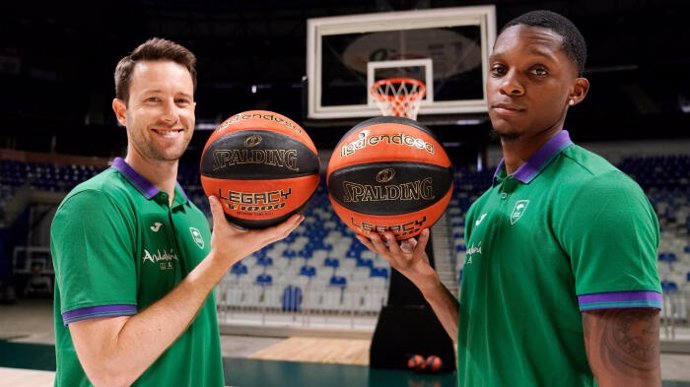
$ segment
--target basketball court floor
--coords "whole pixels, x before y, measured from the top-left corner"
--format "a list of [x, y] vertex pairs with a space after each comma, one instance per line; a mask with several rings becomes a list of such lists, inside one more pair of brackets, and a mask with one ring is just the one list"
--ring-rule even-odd
[[[365, 339], [310, 337], [295, 337], [285, 338], [223, 335], [221, 340], [228, 386], [247, 387], [264, 387], [288, 385], [306, 387], [316, 386], [351, 387], [369, 386], [384, 387], [402, 386], [409, 387], [456, 387], [455, 373], [430, 374], [416, 374], [410, 371], [372, 369], [368, 367], [370, 341]], [[52, 386], [55, 367], [53, 330], [52, 325], [52, 303], [45, 299], [23, 300], [15, 305], [0, 305], [0, 387], [37, 387]], [[690, 354], [663, 353], [662, 358], [663, 387], [690, 387]], [[690, 339], [682, 330], [677, 336], [685, 340]]]

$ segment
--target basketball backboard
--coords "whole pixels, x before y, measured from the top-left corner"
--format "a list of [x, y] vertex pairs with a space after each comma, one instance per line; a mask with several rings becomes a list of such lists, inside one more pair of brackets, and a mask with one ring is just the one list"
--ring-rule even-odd
[[486, 112], [485, 82], [488, 54], [496, 36], [495, 7], [490, 6], [459, 7], [308, 19], [307, 66], [308, 96], [307, 118], [319, 120], [377, 116], [381, 114], [369, 93], [371, 83], [386, 77], [405, 76], [425, 82], [428, 91], [419, 111], [419, 115], [455, 115]]

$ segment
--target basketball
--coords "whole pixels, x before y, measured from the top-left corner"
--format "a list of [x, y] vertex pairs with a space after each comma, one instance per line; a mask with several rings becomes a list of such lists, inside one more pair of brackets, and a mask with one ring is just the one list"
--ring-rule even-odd
[[412, 370], [416, 371], [420, 371], [421, 369], [425, 367], [425, 361], [424, 357], [418, 354], [415, 354], [408, 359], [407, 363], [407, 367]]
[[434, 373], [438, 372], [442, 370], [443, 366], [442, 360], [437, 356], [433, 355], [426, 357], [425, 365], [426, 364], [425, 368], [427, 372]]
[[229, 220], [240, 227], [249, 228], [264, 228], [280, 223], [295, 213], [303, 210], [317, 189], [320, 178], [319, 172], [320, 164], [316, 148], [307, 133], [291, 119], [272, 111], [252, 110], [236, 114], [222, 122], [210, 136], [202, 152], [200, 165], [202, 186], [207, 196], [214, 195], [218, 197]]
[[329, 198], [337, 215], [344, 223], [358, 234], [365, 236], [369, 233], [391, 231], [399, 241], [416, 236], [425, 228], [430, 228], [440, 217], [447, 207], [451, 198], [453, 183], [452, 165], [443, 147], [430, 130], [413, 120], [403, 117], [383, 116], [361, 122], [344, 135], [335, 148], [327, 166], [327, 185]]

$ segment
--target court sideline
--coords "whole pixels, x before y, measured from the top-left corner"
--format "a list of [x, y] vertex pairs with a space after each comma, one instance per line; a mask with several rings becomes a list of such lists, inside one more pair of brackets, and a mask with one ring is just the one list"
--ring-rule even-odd
[[[333, 370], [335, 374], [353, 374], [350, 380], [367, 380], [370, 385], [372, 375], [358, 375], [366, 373], [369, 355], [368, 350], [370, 341], [366, 339], [295, 337], [286, 338], [222, 335], [222, 349], [226, 364], [232, 368], [244, 370], [240, 374], [262, 369], [262, 364], [269, 364], [273, 370], [291, 370], [295, 367], [308, 367], [320, 365], [319, 369], [343, 365], [349, 366]], [[52, 322], [52, 303], [47, 299], [22, 300], [16, 305], [0, 305], [0, 312], [0, 360], [0, 387], [15, 387], [30, 386], [35, 387], [52, 386], [53, 373], [40, 366], [16, 368], [9, 359], [16, 361], [19, 356], [37, 356], [31, 350], [41, 344], [45, 347], [54, 345]], [[662, 353], [662, 374], [665, 387], [690, 387], [690, 355]], [[404, 377], [404, 373], [385, 374], [385, 377]], [[51, 361], [39, 357], [34, 358], [37, 363]], [[446, 378], [439, 385], [449, 385], [448, 380], [453, 378]], [[30, 363], [32, 359], [23, 359]]]

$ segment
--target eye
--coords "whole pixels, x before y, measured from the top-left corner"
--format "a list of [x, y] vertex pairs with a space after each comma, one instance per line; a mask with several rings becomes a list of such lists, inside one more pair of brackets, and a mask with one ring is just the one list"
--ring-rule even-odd
[[188, 106], [193, 103], [191, 99], [185, 98], [179, 98], [175, 100], [175, 103], [180, 106]]
[[490, 74], [495, 77], [499, 77], [505, 75], [507, 71], [505, 67], [501, 64], [493, 64], [490, 69]]
[[146, 98], [145, 101], [149, 103], [157, 103], [161, 101], [159, 97], [155, 96], [150, 96]]
[[534, 66], [534, 67], [530, 69], [530, 74], [540, 77], [541, 77], [545, 76], [549, 74], [545, 67], [539, 66]]

